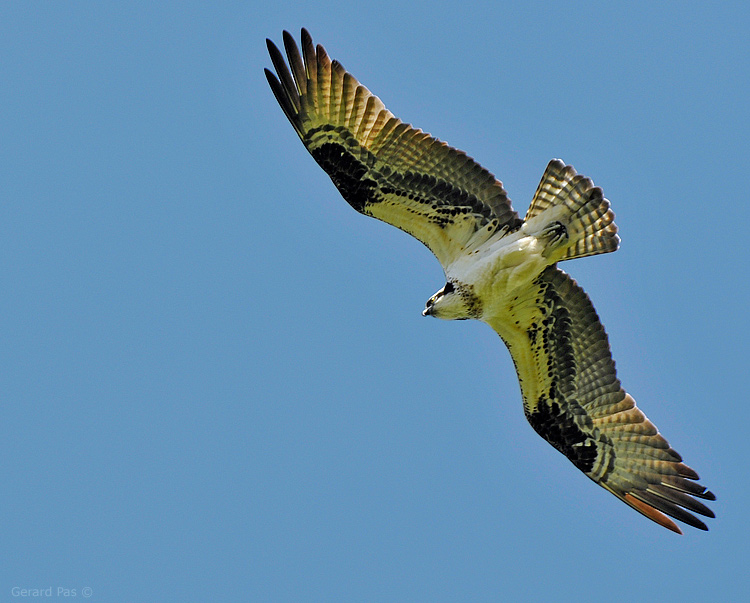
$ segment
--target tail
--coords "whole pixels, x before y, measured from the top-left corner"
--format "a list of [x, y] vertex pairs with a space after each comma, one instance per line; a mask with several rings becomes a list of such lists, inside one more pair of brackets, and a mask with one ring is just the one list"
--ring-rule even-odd
[[[595, 187], [590, 179], [578, 174], [572, 166], [567, 166], [557, 158], [548, 164], [524, 221], [528, 223], [539, 215], [543, 233], [553, 233], [554, 245], [550, 247], [550, 254], [558, 261], [615, 251], [619, 246], [619, 239], [613, 213], [608, 200], [603, 197], [602, 191], [599, 187]], [[566, 236], [560, 236], [563, 231]]]

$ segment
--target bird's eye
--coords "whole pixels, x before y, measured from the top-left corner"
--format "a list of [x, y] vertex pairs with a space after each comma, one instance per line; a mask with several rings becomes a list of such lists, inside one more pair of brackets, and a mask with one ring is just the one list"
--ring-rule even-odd
[[444, 294], [448, 294], [454, 292], [454, 287], [453, 283], [449, 282], [444, 286], [443, 291]]

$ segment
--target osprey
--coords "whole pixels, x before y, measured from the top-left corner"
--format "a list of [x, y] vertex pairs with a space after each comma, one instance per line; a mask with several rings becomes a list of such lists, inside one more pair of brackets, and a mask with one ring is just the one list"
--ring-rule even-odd
[[462, 152], [399, 120], [336, 60], [331, 61], [322, 45], [314, 46], [308, 31], [301, 29], [302, 52], [288, 32], [282, 33], [288, 64], [272, 41], [266, 42], [278, 78], [266, 68], [265, 73], [275, 97], [308, 151], [356, 211], [391, 224], [417, 238], [433, 252], [445, 270], [446, 284], [427, 301], [423, 314], [445, 319], [478, 319], [490, 325], [505, 342], [513, 359], [520, 384], [525, 415], [532, 427], [592, 480], [653, 521], [677, 533], [682, 532], [668, 516], [706, 531], [708, 527], [692, 513], [714, 518], [714, 513], [697, 499], [716, 500], [713, 494], [695, 481], [699, 478], [641, 411], [618, 381], [606, 333], [587, 295], [571, 277], [557, 267], [557, 262], [617, 250], [620, 243], [612, 211], [600, 188], [557, 158], [548, 164], [524, 220], [513, 209], [501, 182]]

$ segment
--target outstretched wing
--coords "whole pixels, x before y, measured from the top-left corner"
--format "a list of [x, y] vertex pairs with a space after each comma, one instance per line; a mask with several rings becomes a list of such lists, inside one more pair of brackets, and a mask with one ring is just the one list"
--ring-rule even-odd
[[469, 246], [479, 244], [500, 230], [515, 230], [522, 221], [512, 208], [501, 182], [465, 154], [394, 117], [377, 97], [363, 86], [336, 61], [331, 61], [322, 46], [314, 47], [310, 36], [304, 28], [301, 34], [302, 54], [289, 33], [285, 31], [283, 37], [289, 68], [274, 43], [267, 39], [268, 49], [279, 79], [270, 70], [264, 70], [276, 98], [306, 147], [318, 163], [329, 175], [345, 199], [357, 211], [389, 223], [414, 236], [428, 246], [445, 268]]
[[574, 463], [585, 474], [642, 514], [669, 529], [681, 533], [678, 527], [665, 514], [705, 531], [706, 525], [691, 513], [714, 517], [713, 512], [697, 499], [715, 500], [715, 496], [697, 483], [698, 474], [683, 463], [680, 456], [659, 433], [656, 428], [636, 406], [633, 398], [625, 392], [617, 378], [606, 333], [587, 295], [567, 274], [552, 265], [540, 275], [529, 289], [513, 300], [505, 315], [486, 321], [501, 335], [510, 350], [520, 381], [526, 417], [539, 434]]

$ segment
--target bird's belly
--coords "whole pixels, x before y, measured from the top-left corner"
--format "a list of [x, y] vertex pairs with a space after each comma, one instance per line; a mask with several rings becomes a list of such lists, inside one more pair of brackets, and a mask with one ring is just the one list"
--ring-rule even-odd
[[457, 262], [448, 273], [449, 277], [453, 276], [459, 281], [470, 286], [478, 298], [482, 300], [483, 314], [497, 315], [521, 290], [531, 284], [550, 262], [542, 254], [543, 246], [534, 236], [524, 236], [489, 249], [481, 256], [468, 256], [462, 261]]

